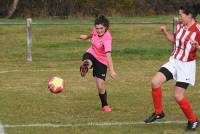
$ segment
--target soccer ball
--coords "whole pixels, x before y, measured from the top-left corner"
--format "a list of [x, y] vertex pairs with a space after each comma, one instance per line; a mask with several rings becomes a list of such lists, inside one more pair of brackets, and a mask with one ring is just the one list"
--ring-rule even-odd
[[55, 77], [50, 78], [48, 81], [48, 90], [51, 92], [56, 94], [62, 92], [62, 91], [64, 87], [64, 80], [61, 78], [55, 76]]

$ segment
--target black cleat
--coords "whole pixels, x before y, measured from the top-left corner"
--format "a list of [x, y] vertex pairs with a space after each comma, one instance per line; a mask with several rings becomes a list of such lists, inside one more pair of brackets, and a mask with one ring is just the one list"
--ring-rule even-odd
[[85, 76], [89, 69], [88, 70], [89, 62], [88, 61], [84, 61], [82, 65], [80, 67], [80, 74], [83, 78]]
[[197, 127], [198, 127], [200, 122], [198, 120], [194, 122], [191, 122], [189, 120], [186, 128], [186, 131], [195, 131]]
[[161, 119], [165, 117], [165, 116], [164, 112], [162, 112], [159, 114], [153, 113], [151, 116], [144, 121], [146, 124], [151, 123], [157, 120], [157, 119]]

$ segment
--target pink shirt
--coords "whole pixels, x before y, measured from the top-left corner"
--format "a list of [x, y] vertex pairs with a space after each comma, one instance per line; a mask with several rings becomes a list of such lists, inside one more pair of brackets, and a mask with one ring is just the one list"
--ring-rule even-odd
[[102, 37], [99, 37], [97, 33], [95, 28], [94, 27], [91, 33], [92, 37], [90, 41], [91, 45], [91, 47], [86, 51], [89, 53], [94, 56], [97, 60], [105, 65], [109, 64], [108, 63], [108, 60], [106, 54], [107, 53], [112, 51], [112, 37], [109, 31], [106, 31]]

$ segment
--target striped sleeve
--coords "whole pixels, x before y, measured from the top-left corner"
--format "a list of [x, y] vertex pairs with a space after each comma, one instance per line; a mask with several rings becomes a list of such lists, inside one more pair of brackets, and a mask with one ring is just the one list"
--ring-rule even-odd
[[196, 37], [196, 40], [199, 44], [200, 46], [200, 32], [199, 32]]
[[197, 28], [198, 30], [196, 38], [196, 40], [199, 44], [200, 46], [200, 25], [198, 24], [197, 23]]

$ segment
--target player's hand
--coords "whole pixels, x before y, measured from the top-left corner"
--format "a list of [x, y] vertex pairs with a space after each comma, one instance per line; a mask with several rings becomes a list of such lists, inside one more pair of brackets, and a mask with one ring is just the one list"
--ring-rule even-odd
[[116, 77], [117, 75], [115, 71], [112, 71], [110, 74], [110, 75], [113, 80], [117, 78]]
[[161, 34], [162, 33], [166, 33], [167, 32], [166, 27], [167, 26], [161, 26], [160, 29]]
[[190, 40], [190, 42], [193, 48], [195, 48], [199, 50], [200, 50], [200, 46], [198, 45], [200, 45], [197, 41], [193, 40]]
[[85, 40], [89, 37], [86, 35], [80, 35], [80, 37], [79, 38], [83, 40]]

